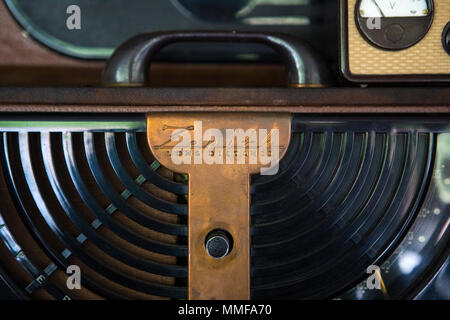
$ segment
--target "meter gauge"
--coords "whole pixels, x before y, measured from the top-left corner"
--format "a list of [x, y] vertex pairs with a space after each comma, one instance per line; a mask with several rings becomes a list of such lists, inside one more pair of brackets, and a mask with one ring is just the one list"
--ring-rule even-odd
[[432, 24], [434, 15], [433, 4], [433, 0], [358, 0], [355, 11], [356, 19], [356, 23], [360, 32], [367, 42], [379, 48], [390, 50], [400, 50], [408, 48], [414, 45], [424, 38]]
[[[373, 265], [369, 266], [363, 280], [338, 297], [342, 300], [366, 300], [430, 299], [449, 299], [450, 295], [448, 291], [448, 276], [450, 269], [449, 247], [450, 241], [450, 134], [439, 134], [437, 141], [436, 154], [432, 168], [433, 174], [421, 207], [416, 209], [416, 214], [410, 223], [409, 228], [405, 231], [399, 244], [386, 249], [384, 256], [373, 262]], [[443, 278], [447, 279], [443, 283], [434, 284], [435, 280]]]

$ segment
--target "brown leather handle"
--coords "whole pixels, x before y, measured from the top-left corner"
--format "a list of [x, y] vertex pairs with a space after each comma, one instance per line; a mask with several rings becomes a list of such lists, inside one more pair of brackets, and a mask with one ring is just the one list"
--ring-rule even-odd
[[326, 68], [310, 46], [295, 37], [283, 34], [248, 32], [244, 33], [236, 32], [183, 32], [164, 32], [143, 34], [132, 38], [119, 47], [108, 61], [103, 73], [103, 85], [143, 86], [149, 83], [149, 76], [148, 72], [153, 56], [163, 48], [171, 44], [179, 42], [237, 42], [260, 43], [266, 45], [276, 51], [286, 64], [288, 85], [296, 87], [307, 86], [321, 86], [329, 83], [330, 77]]

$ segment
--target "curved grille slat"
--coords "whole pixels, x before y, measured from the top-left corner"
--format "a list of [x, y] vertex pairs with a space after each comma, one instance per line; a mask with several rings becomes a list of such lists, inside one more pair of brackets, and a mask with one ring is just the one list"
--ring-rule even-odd
[[57, 175], [52, 154], [50, 137], [50, 133], [41, 133], [41, 145], [45, 168], [54, 192], [66, 214], [82, 233], [92, 242], [104, 251], [113, 257], [133, 267], [153, 273], [167, 276], [182, 277], [187, 275], [187, 270], [182, 267], [158, 264], [152, 261], [136, 258], [120, 248], [113, 248], [110, 244], [97, 234], [90, 224], [88, 223], [79, 215], [64, 191], [60, 180]]
[[151, 182], [155, 185], [164, 190], [180, 195], [187, 195], [188, 192], [187, 185], [175, 182], [168, 180], [149, 169], [147, 164], [139, 150], [138, 145], [136, 139], [136, 134], [133, 132], [126, 132], [126, 141], [129, 154], [137, 168], [146, 179]]
[[99, 186], [114, 206], [118, 208], [123, 213], [132, 220], [141, 225], [153, 230], [174, 235], [187, 236], [187, 227], [183, 225], [162, 222], [148, 216], [128, 205], [116, 192], [112, 187], [110, 183], [103, 173], [97, 157], [96, 151], [94, 145], [93, 133], [89, 132], [84, 133], [84, 143], [87, 160], [91, 170]]
[[[34, 223], [28, 210], [27, 209], [20, 192], [17, 186], [16, 177], [11, 160], [12, 156], [11, 156], [9, 143], [14, 144], [8, 141], [8, 134], [3, 132], [2, 165], [7, 172], [6, 177], [8, 178], [11, 190], [16, 201], [16, 208], [23, 218], [26, 224], [31, 230], [33, 235], [39, 244], [43, 251], [47, 253], [59, 266], [66, 270], [70, 264], [67, 261], [68, 256], [64, 256], [62, 252], [56, 251], [36, 225]], [[123, 296], [110, 291], [97, 284], [89, 277], [82, 277], [82, 284], [97, 293], [106, 298], [113, 299], [123, 299]], [[20, 158], [15, 160], [19, 162]], [[24, 179], [21, 181], [25, 181], [25, 177]]]
[[[75, 264], [82, 266], [83, 295], [113, 299], [134, 298], [187, 298], [187, 248], [186, 244], [187, 226], [186, 196], [187, 185], [171, 181], [167, 169], [158, 170], [145, 145], [143, 132], [104, 130], [80, 130], [76, 132], [57, 130], [34, 132], [17, 130], [2, 134], [0, 149], [2, 171], [0, 181], [6, 188], [8, 206], [0, 206], [0, 252], [7, 254], [6, 276], [19, 277], [14, 268], [19, 269], [28, 286], [20, 286], [31, 296], [61, 299], [81, 297], [75, 292], [68, 291], [61, 280], [68, 265]], [[332, 297], [347, 288], [353, 287], [365, 277], [367, 265], [383, 263], [404, 236], [417, 216], [432, 173], [437, 135], [427, 130], [385, 122], [378, 127], [367, 122], [355, 127], [330, 120], [330, 128], [323, 120], [316, 123], [294, 118], [291, 144], [276, 176], [253, 176], [251, 182], [251, 281], [252, 299], [316, 299]], [[36, 278], [47, 274], [41, 284], [36, 284]]]
[[[95, 150], [84, 144], [83, 134], [88, 135], [91, 140], [87, 139], [91, 143], [94, 138], [92, 133], [77, 133], [75, 142], [74, 134], [69, 132], [43, 132], [39, 133], [3, 133], [2, 163], [6, 164], [6, 176], [10, 181], [12, 194], [16, 201], [16, 206], [38, 243], [53, 263], [45, 269], [50, 271], [49, 279], [53, 279], [53, 270], [60, 270], [64, 273], [68, 266], [75, 262], [83, 269], [82, 286], [100, 297], [115, 299], [123, 299], [128, 297], [151, 298], [186, 298], [187, 260], [187, 247], [183, 240], [170, 234], [185, 235], [187, 231], [186, 222], [176, 223], [169, 222], [177, 218], [177, 214], [170, 213], [171, 217], [158, 214], [164, 221], [152, 217], [145, 212], [161, 211], [142, 201], [126, 188], [122, 194], [116, 194], [123, 206], [109, 198], [107, 193], [100, 193], [105, 189], [96, 182], [94, 169], [102, 169], [100, 162], [109, 159], [106, 149], [101, 159]], [[143, 225], [131, 220], [126, 216], [124, 208], [138, 212], [149, 221], [153, 221], [151, 231], [148, 224]], [[66, 286], [61, 281], [62, 274], [58, 273], [50, 283], [54, 282], [58, 286]], [[99, 132], [105, 142], [115, 135]], [[139, 178], [139, 188], [153, 183]], [[51, 294], [53, 287], [40, 286]], [[56, 299], [68, 298], [67, 295], [55, 295]], [[165, 195], [165, 197], [176, 201], [176, 197]], [[119, 154], [118, 146], [114, 145], [116, 154]], [[174, 203], [175, 207], [187, 206]], [[84, 160], [83, 164], [78, 163], [79, 159]], [[123, 170], [128, 170], [122, 162]]]
[[[284, 213], [281, 217], [279, 213], [275, 214], [280, 218], [264, 223], [255, 224], [255, 228], [253, 228], [253, 236], [261, 235], [261, 241], [263, 241], [265, 233], [284, 232], [288, 229], [297, 226], [303, 217], [297, 213], [299, 209], [304, 212], [308, 210], [315, 210], [319, 212], [330, 212], [330, 203], [338, 190], [344, 183], [346, 179], [352, 180], [347, 174], [351, 167], [357, 166], [360, 159], [354, 156], [355, 154], [354, 146], [356, 137], [353, 133], [350, 138], [346, 137], [339, 142], [345, 143], [345, 148], [343, 148], [333, 164], [327, 167], [327, 171], [333, 171], [333, 174], [328, 173], [326, 176], [330, 178], [321, 180], [322, 185], [314, 191], [310, 187], [305, 191], [299, 191], [297, 183], [288, 183], [289, 190], [284, 190], [284, 196], [282, 200], [286, 199], [287, 201], [283, 208], [293, 208], [290, 210], [283, 209]], [[301, 209], [295, 203], [296, 198], [307, 197], [315, 200], [307, 203], [303, 203]], [[297, 228], [296, 233], [300, 232]]]
[[38, 269], [33, 263], [27, 256], [22, 249], [6, 225], [3, 219], [2, 213], [0, 211], [0, 225], [3, 225], [5, 227], [0, 228], [0, 238], [5, 244], [11, 253], [19, 263], [25, 271], [29, 274], [35, 279], [40, 279], [39, 285], [49, 292], [48, 293], [56, 299], [63, 300], [61, 299], [71, 298], [52, 281], [46, 277], [44, 271]]
[[[297, 155], [282, 159], [297, 163], [282, 164], [276, 177], [259, 183], [252, 197], [252, 297], [258, 299], [309, 298], [313, 299], [333, 296], [340, 289], [358, 282], [365, 273], [365, 268], [379, 260], [392, 244], [401, 237], [417, 211], [429, 175], [434, 145], [434, 136], [428, 133], [420, 133], [411, 130], [378, 132], [374, 130], [348, 131], [341, 130], [336, 132], [332, 143], [324, 143], [322, 153], [310, 153], [308, 144], [302, 144], [296, 151]], [[299, 136], [318, 135], [325, 139], [328, 131], [321, 127], [317, 129], [312, 126], [293, 134]], [[277, 185], [277, 181], [282, 181], [285, 185], [282, 190], [270, 191], [269, 185]]]
[[[265, 181], [259, 183], [255, 183], [251, 185], [251, 193], [256, 200], [260, 193], [261, 194], [271, 191], [283, 186], [286, 181], [290, 181], [293, 176], [296, 176], [296, 172], [302, 168], [306, 164], [305, 160], [309, 155], [313, 148], [313, 141], [314, 135], [310, 132], [304, 134], [303, 141], [301, 145], [299, 143], [300, 152], [294, 152], [295, 158], [290, 161], [286, 169], [280, 172], [275, 176], [271, 176]], [[296, 135], [294, 135], [294, 140], [299, 142], [299, 137]], [[298, 145], [293, 145], [289, 147], [292, 148], [296, 147]], [[287, 162], [282, 161], [282, 165]], [[303, 158], [303, 161], [299, 160]], [[250, 209], [253, 210], [253, 207]]]
[[159, 199], [152, 195], [148, 193], [143, 191], [128, 174], [125, 169], [120, 160], [118, 155], [115, 141], [115, 137], [114, 133], [108, 132], [105, 135], [105, 140], [107, 153], [112, 166], [117, 175], [126, 188], [135, 196], [144, 203], [151, 207], [164, 212], [176, 214], [181, 215], [187, 215], [187, 206], [182, 204], [178, 204], [172, 203]]
[[[348, 212], [349, 215], [346, 229], [353, 231], [352, 227], [359, 228], [361, 221], [357, 219], [366, 219], [369, 217], [363, 214], [365, 208], [368, 204], [364, 202], [367, 199], [374, 199], [378, 200], [378, 197], [374, 198], [375, 185], [376, 187], [383, 176], [385, 179], [388, 172], [385, 171], [384, 174], [374, 174], [369, 187], [364, 192], [364, 198], [360, 199], [358, 205], [352, 204], [352, 209], [354, 213]], [[283, 250], [297, 250], [296, 246], [286, 248], [286, 245], [297, 240], [302, 236], [309, 236], [309, 233], [303, 234], [296, 233], [294, 228], [290, 234], [291, 239], [288, 234], [282, 242], [277, 242], [263, 246], [260, 250], [264, 250], [264, 255], [266, 256], [273, 252], [273, 254], [277, 254], [281, 250], [277, 247], [283, 247]], [[302, 245], [308, 246], [313, 243], [317, 246], [318, 243], [322, 245], [323, 239], [319, 238], [318, 234], [313, 238], [315, 239], [307, 238], [308, 242], [302, 242]], [[378, 167], [373, 170], [368, 169], [369, 172], [378, 173], [381, 167]], [[333, 243], [336, 239], [326, 239], [330, 241], [327, 244]], [[306, 224], [303, 228], [307, 230], [311, 226]], [[277, 260], [276, 265], [281, 265], [282, 261]], [[307, 255], [311, 254], [311, 250], [308, 250]], [[265, 265], [264, 268], [270, 268], [271, 266]], [[347, 238], [350, 239], [352, 235], [348, 235]], [[380, 163], [384, 163], [382, 160]], [[357, 230], [354, 231], [356, 234]]]
[[[290, 142], [288, 147], [283, 158], [283, 161], [279, 162], [279, 174], [274, 176], [272, 175], [252, 175], [250, 178], [251, 183], [250, 188], [251, 186], [250, 192], [253, 196], [252, 200], [256, 201], [259, 197], [263, 191], [261, 189], [257, 189], [262, 187], [267, 189], [267, 184], [271, 181], [275, 179], [280, 179], [284, 174], [289, 180], [289, 176], [286, 172], [289, 166], [295, 163], [294, 158], [299, 156], [298, 152], [297, 152], [304, 143], [305, 138], [303, 134], [292, 134]], [[266, 191], [272, 191], [277, 189], [269, 189]]]
[[[266, 193], [266, 200], [254, 201], [252, 204], [252, 209], [251, 214], [262, 214], [275, 211], [276, 210], [283, 206], [295, 205], [296, 198], [308, 195], [315, 184], [319, 182], [324, 170], [334, 167], [328, 163], [332, 152], [336, 152], [339, 145], [333, 142], [335, 137], [331, 134], [325, 136], [323, 140], [319, 143], [324, 143], [324, 147], [317, 148], [321, 153], [317, 154], [318, 162], [314, 161], [309, 161], [309, 157], [306, 157], [304, 163], [314, 163], [314, 166], [305, 169], [305, 175], [303, 178], [300, 173], [301, 168], [299, 167], [293, 177], [291, 177], [290, 181], [285, 181], [284, 186], [279, 188], [275, 192]], [[301, 194], [297, 194], [297, 197], [292, 197], [293, 190], [292, 186], [298, 188], [298, 184], [303, 180], [306, 184], [302, 188], [304, 189]], [[314, 176], [316, 179], [308, 179], [308, 176]], [[294, 185], [290, 184], [291, 180]]]
[[[266, 244], [261, 246], [261, 249], [259, 246], [255, 246], [255, 250], [264, 250], [265, 256], [270, 255], [270, 252], [278, 253], [279, 247], [283, 247], [285, 251], [287, 249], [296, 250], [295, 243], [290, 245], [290, 243], [298, 240], [302, 236], [304, 236], [304, 234], [298, 231], [305, 230], [309, 230], [312, 225], [306, 225], [303, 223], [299, 230], [295, 228], [296, 227], [286, 231], [290, 231], [289, 233], [281, 235], [285, 240]], [[304, 209], [307, 206], [300, 206], [302, 207], [295, 208], [300, 216], [297, 220], [299, 221], [304, 221], [306, 217], [300, 213], [308, 213], [308, 211]], [[361, 207], [360, 209], [361, 204], [356, 206], [352, 203], [352, 208], [355, 212], [362, 211]], [[370, 170], [369, 168], [369, 172], [374, 172], [377, 170]], [[376, 184], [376, 182], [372, 182], [371, 185], [372, 186]], [[360, 203], [364, 202], [364, 199], [360, 199]], [[324, 241], [319, 239], [314, 239], [318, 241]], [[366, 196], [370, 199], [370, 195]], [[365, 191], [370, 194], [370, 191]], [[333, 214], [330, 212], [326, 214]], [[276, 238], [278, 240], [280, 235]], [[351, 218], [348, 220], [352, 220]], [[353, 222], [348, 223], [354, 223]], [[283, 232], [283, 230], [280, 231]]]
[[135, 290], [165, 297], [170, 297], [181, 298], [185, 297], [185, 289], [151, 283], [129, 276], [117, 271], [101, 261], [95, 258], [84, 250], [81, 245], [66, 233], [57, 218], [55, 213], [50, 209], [41, 194], [36, 178], [35, 173], [31, 165], [31, 156], [29, 150], [28, 133], [19, 133], [19, 147], [23, 170], [33, 198], [36, 204], [48, 225], [66, 247], [78, 257], [81, 261], [95, 269], [99, 273], [115, 282]]
[[82, 178], [75, 160], [74, 147], [71, 133], [63, 133], [63, 150], [67, 166], [73, 183], [86, 205], [102, 223], [126, 241], [142, 248], [148, 250], [163, 254], [186, 257], [187, 255], [187, 246], [175, 245], [165, 243], [142, 237], [131, 230], [126, 226], [118, 223], [102, 208], [88, 190]]
[[[335, 198], [334, 205], [329, 205], [326, 211], [324, 210], [317, 210], [327, 214], [324, 216], [320, 216], [324, 222], [329, 217], [333, 217], [335, 220], [333, 224], [342, 219], [353, 204], [358, 198], [370, 172], [369, 168], [371, 166], [374, 154], [373, 150], [368, 149], [367, 140], [366, 141], [363, 148], [365, 156], [359, 162], [358, 170], [354, 170], [354, 174], [351, 179], [347, 179], [347, 188], [341, 190], [345, 190], [345, 193], [340, 193], [338, 189], [330, 190], [331, 196]], [[292, 218], [296, 213], [300, 214], [303, 212], [304, 214], [308, 213], [306, 204], [301, 202], [299, 207], [284, 213], [283, 217], [287, 216]], [[255, 226], [255, 233], [258, 225], [264, 223], [268, 219], [261, 220], [262, 217], [256, 216], [254, 220]], [[336, 210], [339, 203], [342, 213], [335, 216], [328, 214], [328, 213]], [[299, 236], [308, 229], [304, 224], [300, 224], [298, 232]], [[280, 215], [280, 211], [273, 214], [266, 214], [266, 216], [270, 215], [273, 219], [273, 221], [277, 221], [276, 217]], [[371, 135], [373, 143], [375, 141], [375, 134]]]

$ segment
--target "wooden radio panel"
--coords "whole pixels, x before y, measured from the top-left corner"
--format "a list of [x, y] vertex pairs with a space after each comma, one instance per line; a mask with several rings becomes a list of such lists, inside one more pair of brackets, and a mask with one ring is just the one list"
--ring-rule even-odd
[[343, 0], [341, 4], [341, 68], [344, 76], [350, 80], [360, 82], [401, 81], [419, 81], [423, 80], [440, 81], [450, 81], [450, 56], [444, 48], [442, 39], [444, 30], [450, 19], [450, 2], [443, 0], [435, 0], [433, 8], [433, 21], [426, 35], [414, 45], [408, 48], [400, 50], [389, 50], [383, 49], [369, 42], [363, 35], [360, 29], [356, 18], [358, 5], [360, 0]]

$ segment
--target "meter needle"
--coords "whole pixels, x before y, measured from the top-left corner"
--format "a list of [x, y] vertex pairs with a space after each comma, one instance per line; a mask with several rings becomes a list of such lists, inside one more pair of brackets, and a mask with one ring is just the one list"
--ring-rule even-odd
[[376, 6], [380, 12], [383, 18], [384, 16], [385, 18], [385, 15], [383, 11], [378, 3], [378, 1], [376, 0], [372, 0], [372, 1]]

